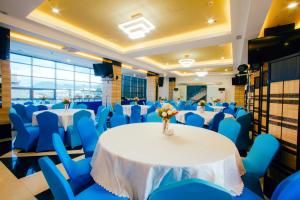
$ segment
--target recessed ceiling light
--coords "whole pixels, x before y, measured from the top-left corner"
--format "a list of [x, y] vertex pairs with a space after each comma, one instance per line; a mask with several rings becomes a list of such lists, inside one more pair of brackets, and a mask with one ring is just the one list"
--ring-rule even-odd
[[297, 7], [298, 3], [296, 2], [291, 2], [293, 3], [289, 3], [287, 7], [287, 8], [292, 9], [296, 7]]
[[227, 72], [228, 70], [226, 67], [225, 71]]
[[217, 21], [213, 18], [210, 18], [210, 20], [209, 18], [207, 22], [210, 24], [212, 24], [216, 22]]
[[221, 59], [224, 60], [226, 58], [222, 56]]
[[118, 26], [123, 32], [127, 34], [130, 39], [137, 39], [142, 38], [146, 36], [146, 34], [155, 29], [155, 26], [148, 20], [140, 14], [133, 16], [131, 20], [123, 23]]
[[57, 14], [61, 11], [57, 8], [55, 6], [53, 9], [52, 7], [52, 12], [56, 14]]
[[179, 60], [178, 62], [181, 66], [185, 67], [189, 67], [193, 65], [195, 63], [195, 59], [188, 58], [190, 57], [187, 55], [185, 55], [185, 58]]
[[203, 77], [207, 75], [209, 73], [207, 72], [196, 72], [196, 73], [199, 77]]

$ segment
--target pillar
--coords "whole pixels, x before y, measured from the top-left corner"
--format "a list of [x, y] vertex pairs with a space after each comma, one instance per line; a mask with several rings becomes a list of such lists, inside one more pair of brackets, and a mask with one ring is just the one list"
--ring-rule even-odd
[[152, 76], [152, 75], [147, 77], [147, 100], [150, 101], [156, 101], [157, 99], [157, 90], [158, 76]]

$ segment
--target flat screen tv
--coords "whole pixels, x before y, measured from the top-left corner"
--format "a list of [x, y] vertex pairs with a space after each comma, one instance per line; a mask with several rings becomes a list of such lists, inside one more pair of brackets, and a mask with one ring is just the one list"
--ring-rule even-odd
[[104, 62], [102, 63], [93, 64], [94, 72], [95, 76], [101, 76], [103, 78], [113, 78], [113, 67], [112, 63]]

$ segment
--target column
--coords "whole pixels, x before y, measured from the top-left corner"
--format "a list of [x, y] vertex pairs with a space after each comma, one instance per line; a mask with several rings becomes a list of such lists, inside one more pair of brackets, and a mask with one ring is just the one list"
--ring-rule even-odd
[[103, 81], [103, 88], [102, 103], [104, 106], [109, 105], [113, 105], [116, 103], [121, 102], [121, 95], [122, 77], [122, 71], [120, 66], [114, 65], [113, 66], [114, 77], [113, 80], [105, 81]]
[[147, 79], [147, 100], [150, 101], [156, 101], [157, 99], [157, 90], [158, 76], [148, 76]]
[[170, 77], [169, 80], [169, 90], [168, 99], [171, 100], [175, 100], [173, 95], [174, 93], [174, 89], [176, 86], [176, 78], [174, 77]]

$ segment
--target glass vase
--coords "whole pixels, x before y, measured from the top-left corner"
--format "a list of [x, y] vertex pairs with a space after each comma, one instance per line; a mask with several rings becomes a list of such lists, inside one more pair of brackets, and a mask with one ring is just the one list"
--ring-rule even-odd
[[64, 104], [64, 109], [67, 110], [68, 110], [69, 106], [69, 104]]
[[163, 118], [163, 124], [162, 131], [163, 135], [165, 135], [170, 136], [174, 134], [173, 132], [174, 131], [169, 128], [170, 120], [167, 118]]

